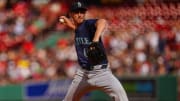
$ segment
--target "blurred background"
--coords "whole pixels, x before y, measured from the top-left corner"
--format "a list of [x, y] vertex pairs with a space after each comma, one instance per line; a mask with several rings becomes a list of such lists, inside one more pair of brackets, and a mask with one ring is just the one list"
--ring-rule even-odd
[[[112, 71], [118, 78], [126, 89], [130, 101], [180, 101], [180, 0], [78, 0], [85, 3], [88, 7], [87, 18], [103, 18], [107, 20], [109, 24], [107, 32], [103, 36], [103, 40], [105, 45]], [[80, 67], [78, 63], [75, 51], [73, 38], [74, 32], [58, 22], [59, 16], [66, 15], [73, 0], [0, 0], [0, 101], [61, 101], [65, 94], [75, 73], [75, 70]], [[82, 99], [82, 101], [110, 101], [109, 97], [104, 93], [100, 91], [94, 91], [85, 95]]]

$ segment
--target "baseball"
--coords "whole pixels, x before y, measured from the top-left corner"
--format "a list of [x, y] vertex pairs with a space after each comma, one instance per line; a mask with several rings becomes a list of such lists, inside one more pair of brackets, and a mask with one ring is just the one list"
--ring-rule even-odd
[[58, 20], [62, 23], [64, 23], [65, 22], [63, 18], [61, 18]]

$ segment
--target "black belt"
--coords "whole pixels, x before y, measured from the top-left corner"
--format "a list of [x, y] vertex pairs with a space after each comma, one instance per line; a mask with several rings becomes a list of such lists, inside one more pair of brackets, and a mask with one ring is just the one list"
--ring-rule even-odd
[[[96, 66], [90, 66], [88, 67], [83, 67], [81, 68], [89, 71], [96, 69]], [[98, 69], [103, 69], [107, 68], [108, 65], [106, 64], [102, 64], [104, 65], [97, 65], [100, 66]]]

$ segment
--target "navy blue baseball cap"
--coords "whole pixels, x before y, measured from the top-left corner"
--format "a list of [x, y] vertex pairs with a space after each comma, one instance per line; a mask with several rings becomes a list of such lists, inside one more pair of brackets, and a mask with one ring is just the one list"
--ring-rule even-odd
[[83, 3], [78, 1], [78, 2], [73, 3], [70, 8], [70, 10], [71, 12], [79, 10], [83, 10], [86, 11], [87, 10], [87, 6], [86, 8], [85, 4], [83, 4]]

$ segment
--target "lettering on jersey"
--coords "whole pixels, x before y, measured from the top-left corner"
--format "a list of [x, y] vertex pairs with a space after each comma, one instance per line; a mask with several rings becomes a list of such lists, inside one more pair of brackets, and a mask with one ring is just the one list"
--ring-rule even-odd
[[89, 38], [82, 37], [78, 37], [74, 39], [76, 40], [75, 41], [76, 45], [89, 45], [90, 43], [88, 39]]

